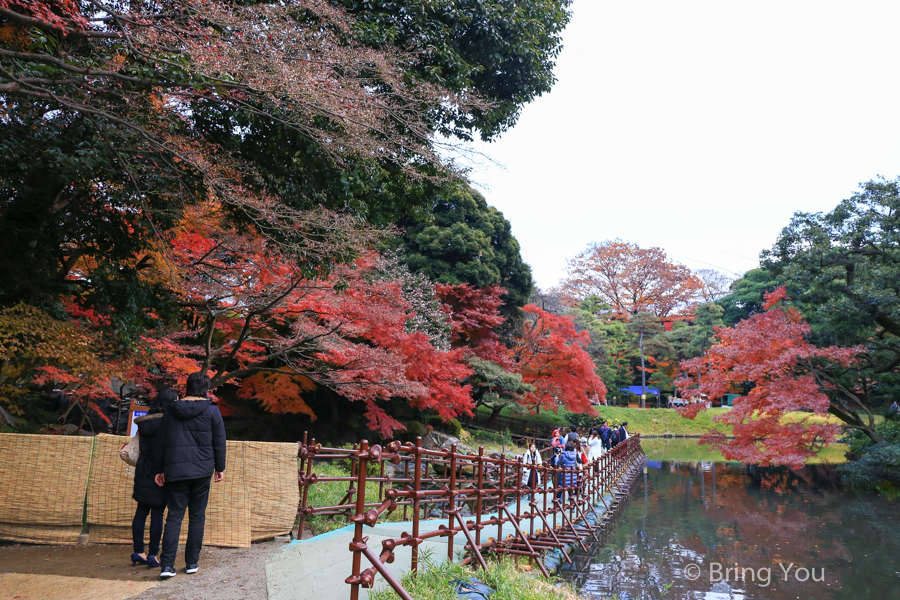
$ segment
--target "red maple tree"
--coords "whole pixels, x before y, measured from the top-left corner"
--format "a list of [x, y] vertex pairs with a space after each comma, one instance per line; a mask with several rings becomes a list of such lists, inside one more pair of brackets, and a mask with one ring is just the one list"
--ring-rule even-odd
[[483, 288], [478, 288], [465, 284], [455, 285], [435, 284], [436, 295], [448, 317], [451, 328], [450, 340], [453, 347], [463, 348], [484, 360], [490, 360], [508, 369], [512, 367], [507, 354], [507, 350], [500, 342], [495, 329], [506, 321], [498, 309], [504, 304], [500, 297], [507, 293], [504, 288], [494, 285]]
[[431, 409], [446, 419], [470, 412], [472, 403], [467, 387], [458, 383], [470, 374], [461, 349], [438, 350], [426, 333], [407, 326], [413, 314], [398, 282], [376, 276], [377, 255], [366, 252], [351, 264], [340, 264], [328, 272], [310, 272], [299, 259], [285, 254], [254, 230], [235, 231], [210, 212], [191, 219], [171, 238], [168, 263], [177, 275], [172, 288], [183, 300], [182, 305], [193, 314], [190, 327], [155, 336], [156, 352], [172, 365], [177, 357], [196, 361], [211, 373], [212, 387], [249, 381], [241, 396], [255, 398], [271, 412], [299, 412], [316, 417], [303, 398], [303, 392], [322, 385], [351, 400], [365, 403], [369, 427], [386, 435], [404, 426], [388, 415], [380, 403], [401, 397], [420, 410]]
[[534, 386], [536, 390], [525, 397], [524, 402], [535, 411], [546, 408], [556, 411], [561, 405], [576, 413], [596, 414], [591, 402], [604, 402], [607, 391], [605, 385], [595, 371], [595, 366], [586, 350], [590, 342], [589, 334], [585, 331], [577, 331], [572, 317], [550, 313], [533, 304], [523, 307], [526, 317], [521, 336], [517, 338], [508, 354], [522, 375], [523, 381]]
[[[731, 410], [712, 419], [733, 428], [733, 440], [719, 434], [708, 434], [700, 442], [714, 445], [729, 459], [752, 463], [800, 466], [815, 453], [816, 447], [832, 442], [841, 426], [818, 418], [834, 412], [834, 403], [846, 403], [852, 395], [828, 375], [828, 366], [851, 366], [863, 348], [816, 347], [807, 341], [810, 328], [796, 308], [785, 306], [786, 288], [782, 287], [766, 295], [765, 311], [754, 315], [733, 327], [716, 329], [718, 342], [707, 355], [682, 362], [681, 369], [686, 373], [699, 374], [700, 382], [684, 376], [675, 382], [685, 398], [704, 394], [711, 398], [719, 398], [738, 389], [750, 388], [749, 392], [735, 400]], [[705, 409], [705, 403], [698, 402], [680, 410], [683, 416], [692, 418]], [[807, 417], [787, 419], [788, 412], [808, 411]]]

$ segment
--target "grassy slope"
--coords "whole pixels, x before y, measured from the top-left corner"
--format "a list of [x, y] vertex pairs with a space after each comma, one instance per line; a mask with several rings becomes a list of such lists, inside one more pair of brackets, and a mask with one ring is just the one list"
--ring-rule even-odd
[[[712, 408], [699, 414], [692, 420], [683, 417], [674, 409], [657, 409], [653, 408], [643, 409], [605, 406], [598, 408], [602, 419], [606, 419], [615, 423], [628, 422], [629, 433], [639, 433], [646, 436], [698, 436], [715, 431], [730, 434], [730, 428], [712, 421], [713, 417], [727, 412], [728, 408]], [[563, 410], [558, 413], [545, 413], [538, 415], [529, 415], [522, 417], [548, 436], [554, 428], [567, 427], [571, 420], [569, 413]], [[797, 412], [788, 414], [787, 420], [798, 420], [809, 416], [808, 413]], [[840, 424], [839, 420], [832, 416], [824, 417], [814, 416], [810, 418], [817, 421], [825, 420]], [[503, 416], [514, 416], [504, 411]], [[875, 420], [880, 421], [883, 417], [877, 416]]]
[[601, 407], [599, 411], [602, 418], [618, 423], [628, 421], [628, 433], [639, 433], [643, 435], [658, 435], [697, 436], [715, 431], [730, 433], [730, 428], [713, 422], [712, 417], [723, 413], [726, 409], [714, 408], [699, 414], [692, 420], [684, 418], [673, 409], [639, 409], [615, 407]]
[[[698, 443], [698, 440], [690, 438], [670, 439], [654, 438], [642, 439], [641, 445], [650, 460], [676, 461], [685, 462], [724, 461], [722, 455], [718, 452]], [[807, 464], [820, 464], [829, 463], [836, 464], [846, 462], [845, 454], [849, 448], [843, 444], [835, 444], [820, 451], [816, 457], [809, 460]]]

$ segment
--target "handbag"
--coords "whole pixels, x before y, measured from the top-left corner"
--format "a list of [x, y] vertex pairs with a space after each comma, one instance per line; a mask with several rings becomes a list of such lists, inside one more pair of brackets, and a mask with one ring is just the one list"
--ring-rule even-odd
[[127, 464], [130, 466], [135, 467], [140, 455], [139, 437], [139, 433], [138, 431], [131, 440], [122, 446], [119, 453], [120, 458]]

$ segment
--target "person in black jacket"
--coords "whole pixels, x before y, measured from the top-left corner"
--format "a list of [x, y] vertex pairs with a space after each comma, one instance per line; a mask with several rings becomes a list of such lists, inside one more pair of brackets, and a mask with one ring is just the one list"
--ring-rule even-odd
[[189, 516], [188, 534], [185, 550], [186, 573], [196, 573], [199, 569], [199, 557], [205, 525], [205, 512], [208, 501], [211, 476], [216, 482], [223, 481], [226, 464], [226, 450], [224, 425], [220, 411], [206, 396], [211, 381], [204, 372], [189, 375], [186, 388], [187, 396], [173, 404], [163, 416], [159, 434], [163, 443], [156, 466], [156, 483], [165, 488], [168, 511], [162, 545], [161, 566], [161, 577], [173, 577], [176, 573], [174, 566], [183, 518], [187, 509]]
[[[163, 526], [163, 518], [166, 502], [164, 489], [158, 486], [155, 481], [154, 465], [160, 450], [158, 433], [166, 407], [177, 400], [177, 392], [172, 389], [163, 389], [150, 401], [148, 414], [135, 419], [139, 433], [139, 454], [134, 475], [133, 499], [137, 501], [137, 506], [132, 524], [133, 536], [133, 553], [131, 557], [133, 565], [140, 563], [153, 567], [159, 567], [158, 555]], [[149, 554], [144, 552], [144, 531], [148, 514], [150, 518]]]

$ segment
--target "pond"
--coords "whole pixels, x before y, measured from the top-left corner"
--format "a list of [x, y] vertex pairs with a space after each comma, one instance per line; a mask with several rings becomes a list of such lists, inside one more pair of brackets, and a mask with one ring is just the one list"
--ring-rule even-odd
[[[647, 440], [648, 468], [638, 480], [630, 498], [602, 545], [595, 544], [588, 553], [577, 554], [574, 566], [562, 572], [587, 598], [742, 600], [858, 600], [900, 599], [900, 504], [879, 496], [846, 490], [828, 460], [796, 470], [750, 466], [725, 462], [689, 440]], [[691, 458], [708, 456], [708, 460], [682, 460], [686, 454]]]

